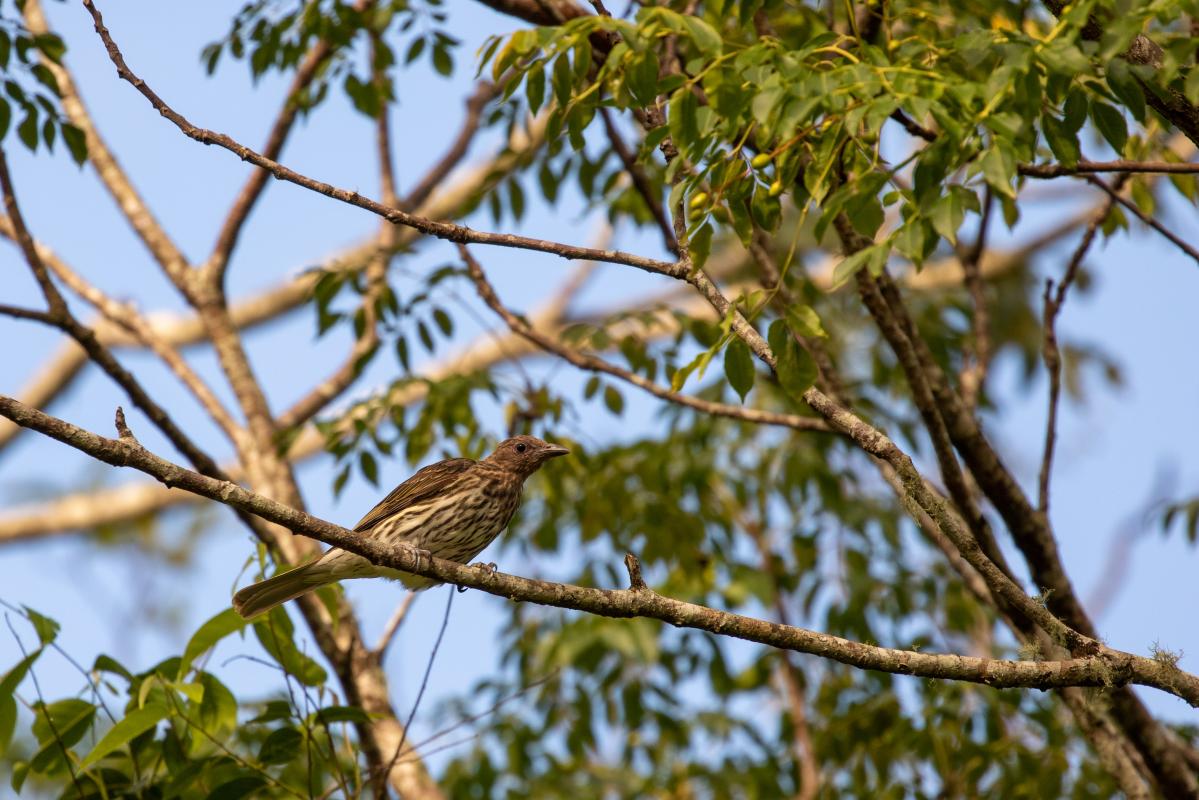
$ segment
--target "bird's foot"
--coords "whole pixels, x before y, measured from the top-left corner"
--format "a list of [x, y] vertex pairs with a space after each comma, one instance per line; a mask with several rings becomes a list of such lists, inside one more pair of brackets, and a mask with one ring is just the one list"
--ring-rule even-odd
[[433, 555], [430, 550], [421, 548], [413, 548], [416, 558], [416, 566], [419, 568], [423, 560], [430, 565]]
[[[475, 569], [479, 569], [483, 571], [488, 575], [494, 575], [498, 570], [497, 565], [493, 562], [483, 563], [485, 562], [477, 562], [469, 566]], [[468, 587], [460, 585], [456, 587], [459, 593], [465, 592]]]

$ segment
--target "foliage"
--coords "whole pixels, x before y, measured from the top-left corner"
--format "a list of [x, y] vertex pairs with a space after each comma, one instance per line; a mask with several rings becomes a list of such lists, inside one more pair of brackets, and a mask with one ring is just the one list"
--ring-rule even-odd
[[[84, 132], [67, 120], [60, 107], [61, 87], [51, 66], [61, 64], [67, 48], [62, 39], [54, 33], [32, 33], [8, 4], [0, 4], [0, 77], [3, 81], [3, 93], [0, 97], [0, 140], [4, 140], [12, 129], [25, 147], [34, 152], [43, 144], [51, 152], [60, 136], [74, 161], [81, 166], [88, 156]], [[14, 119], [19, 113], [20, 121], [13, 125]]]
[[[565, 346], [610, 357], [639, 377], [724, 404], [810, 415], [799, 399], [821, 376], [817, 353], [825, 353], [855, 409], [927, 464], [935, 458], [900, 365], [851, 291], [834, 291], [862, 274], [925, 274], [970, 248], [988, 213], [1012, 228], [1030, 208], [1022, 166], [1110, 158], [1171, 161], [1170, 127], [1146, 105], [1145, 92], [1177, 91], [1199, 103], [1192, 39], [1181, 19], [1199, 6], [1180, 0], [1073, 3], [1058, 17], [1024, 2], [907, 0], [881, 4], [881, 22], [852, 12], [875, 4], [713, 0], [640, 6], [629, 19], [593, 14], [488, 39], [478, 64], [502, 89], [492, 120], [546, 115], [547, 147], [488, 196], [495, 221], [520, 220], [533, 190], [553, 206], [570, 191], [611, 218], [653, 230], [653, 198], [681, 219], [692, 267], [713, 266], [718, 251], [735, 251], [718, 276], [725, 286], [743, 287], [733, 305], [767, 339], [779, 363], [768, 372], [731, 328], [734, 319], [651, 302], [554, 331]], [[595, 443], [586, 420], [629, 415], [626, 385], [598, 374], [574, 383], [543, 374], [495, 367], [429, 379], [412, 367], [418, 356], [443, 352], [462, 315], [451, 292], [470, 288], [456, 264], [418, 275], [396, 276], [374, 297], [360, 275], [334, 269], [317, 276], [311, 300], [318, 336], [344, 328], [358, 339], [372, 317], [401, 377], [317, 423], [336, 460], [335, 492], [359, 476], [376, 485], [381, 459], [402, 458], [413, 465], [447, 454], [477, 457], [505, 433], [530, 432], [568, 442], [575, 455], [533, 480], [501, 560], [544, 563], [557, 580], [589, 586], [621, 585], [620, 555], [636, 552], [651, 585], [664, 595], [896, 648], [1020, 657], [1019, 643], [994, 610], [971, 593], [851, 441], [721, 418], [666, 404], [652, 434]], [[607, 619], [512, 603], [496, 642], [503, 669], [447, 704], [444, 715], [478, 736], [442, 761], [440, 784], [451, 797], [774, 797], [804, 792], [798, 731], [811, 742], [827, 796], [1110, 797], [1116, 787], [1058, 694], [1001, 690], [867, 672], [640, 620]], [[15, 608], [39, 638], [0, 681], [0, 734], [15, 791], [34, 784], [74, 796], [218, 797], [359, 795], [370, 782], [352, 725], [365, 715], [336, 696], [328, 673], [280, 609], [250, 627], [225, 610], [196, 631], [182, 654], [136, 674], [107, 656], [98, 656], [78, 697], [41, 698], [34, 670], [55, 651], [56, 622]], [[248, 60], [252, 76], [295, 70], [315, 42], [327, 41], [333, 53], [296, 104], [314, 114], [335, 79], [369, 117], [383, 113], [396, 92], [372, 73], [427, 56], [440, 74], [463, 68], [441, 4], [309, 2], [285, 4], [256, 0], [240, 10], [227, 37], [204, 51], [210, 73], [224, 53]], [[1010, 358], [1031, 378], [1042, 354], [1041, 284], [1024, 255], [987, 282], [992, 360]], [[939, 368], [958, 376], [979, 356], [970, 295], [956, 282], [908, 293], [909, 314]], [[238, 699], [223, 685], [210, 650], [249, 627], [275, 675], [265, 696]], [[1118, 382], [1118, 370], [1100, 346], [1064, 341], [1066, 390], [1083, 395], [1085, 369]], [[602, 112], [641, 122], [632, 156], [652, 190], [646, 198], [604, 128]], [[1128, 184], [1135, 205], [1152, 215], [1162, 190], [1195, 201], [1194, 180], [1164, 181], [1135, 174]], [[1143, 31], [1163, 48], [1153, 68], [1120, 57]], [[846, 247], [840, 219], [861, 242], [820, 283], [812, 265]], [[744, 251], [761, 245], [781, 267], [777, 280], [764, 280]], [[62, 44], [16, 39], [17, 66], [27, 66], [30, 47], [55, 60]], [[480, 406], [504, 409], [507, 431], [481, 422]], [[1170, 509], [1195, 539], [1194, 501]], [[1106, 236], [1130, 227], [1118, 208], [1104, 219]], [[984, 385], [980, 407], [997, 410]], [[1083, 34], [1100, 19], [1102, 36]], [[28, 73], [54, 91], [34, 65]]]

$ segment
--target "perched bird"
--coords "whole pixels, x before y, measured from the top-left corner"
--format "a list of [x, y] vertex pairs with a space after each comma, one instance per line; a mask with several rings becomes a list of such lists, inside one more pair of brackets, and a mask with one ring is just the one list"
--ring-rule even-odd
[[[524, 481], [550, 459], [567, 454], [569, 450], [523, 434], [501, 442], [492, 454], [480, 461], [462, 458], [449, 459], [424, 467], [395, 489], [357, 523], [354, 530], [380, 542], [406, 544], [440, 558], [465, 563], [486, 548], [506, 527], [519, 505]], [[244, 588], [233, 596], [234, 609], [247, 619], [329, 583], [352, 578], [384, 577], [401, 581], [408, 588], [418, 590], [437, 585], [438, 581], [370, 563], [364, 557], [333, 547], [318, 560]]]

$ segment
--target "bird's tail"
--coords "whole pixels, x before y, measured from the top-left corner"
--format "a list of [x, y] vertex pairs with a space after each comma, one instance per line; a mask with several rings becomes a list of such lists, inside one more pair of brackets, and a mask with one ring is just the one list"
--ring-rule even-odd
[[244, 618], [249, 619], [265, 612], [281, 604], [329, 583], [335, 582], [338, 578], [329, 566], [318, 561], [299, 567], [246, 587], [236, 593], [233, 598], [233, 608]]

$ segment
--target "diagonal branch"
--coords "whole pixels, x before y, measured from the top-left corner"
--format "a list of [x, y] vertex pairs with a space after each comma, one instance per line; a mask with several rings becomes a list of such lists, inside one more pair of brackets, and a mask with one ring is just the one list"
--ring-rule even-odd
[[525, 578], [436, 558], [404, 545], [390, 545], [370, 539], [231, 483], [204, 476], [164, 460], [142, 447], [125, 428], [120, 440], [108, 439], [43, 413], [0, 394], [0, 415], [114, 466], [134, 468], [161, 481], [230, 506], [363, 557], [376, 564], [511, 599], [617, 618], [643, 617], [782, 649], [812, 654], [860, 668], [928, 678], [958, 680], [1001, 688], [1029, 687], [1104, 686], [1128, 682], [1160, 689], [1199, 707], [1199, 678], [1157, 661], [1102, 646], [1092, 655], [1055, 661], [1010, 661], [946, 654], [919, 653], [869, 645], [818, 632], [723, 611], [662, 596], [644, 586], [623, 590], [599, 589]]
[[[136, 189], [99, 132], [82, 99], [71, 73], [65, 66], [44, 58], [42, 62], [53, 74], [62, 93], [62, 106], [71, 123], [84, 132], [88, 153], [88, 158], [106, 188], [135, 232], [159, 265], [178, 282], [185, 281], [189, 273], [187, 259], [156, 218]], [[40, 0], [27, 0], [22, 7], [27, 27], [34, 35], [50, 33]]]
[[1199, 265], [1199, 251], [1187, 243], [1163, 225], [1157, 220], [1143, 211], [1133, 202], [1127, 198], [1116, 188], [1093, 176], [1087, 176], [1085, 180], [1105, 193], [1114, 201], [1130, 211], [1142, 222], [1156, 231], [1181, 250]]
[[206, 145], [216, 145], [265, 170], [275, 177], [376, 214], [395, 224], [407, 226], [427, 235], [463, 244], [470, 243], [509, 247], [553, 254], [568, 259], [581, 259], [623, 264], [650, 272], [674, 277], [683, 274], [677, 264], [624, 252], [580, 247], [547, 240], [508, 234], [478, 231], [457, 224], [429, 219], [397, 208], [392, 208], [363, 196], [356, 192], [338, 188], [302, 175], [251, 149], [224, 134], [197, 127], [165, 103], [143, 80], [130, 70], [112, 38], [92, 0], [82, 0], [95, 22], [95, 27], [121, 77], [133, 85], [159, 113], [178, 127], [186, 136]]
[[543, 350], [556, 355], [581, 369], [608, 374], [634, 385], [661, 399], [708, 414], [761, 424], [776, 425], [804, 431], [830, 431], [829, 427], [818, 419], [714, 402], [675, 392], [661, 386], [634, 372], [617, 366], [597, 357], [574, 350], [535, 329], [502, 304], [479, 264], [464, 245], [459, 245], [459, 252], [467, 265], [469, 273], [481, 298], [507, 325], [511, 331], [533, 343]]
[[[262, 152], [267, 158], [276, 159], [282, 151], [303, 105], [298, 101], [335, 51], [329, 38], [322, 38], [310, 48], [297, 68], [285, 97], [284, 103], [269, 133]], [[205, 265], [209, 280], [218, 285], [223, 285], [229, 260], [250, 213], [265, 189], [268, 173], [255, 169], [246, 181], [234, 202], [222, 226], [211, 254]], [[374, 0], [358, 0], [352, 9], [359, 13], [368, 9], [374, 4]]]

